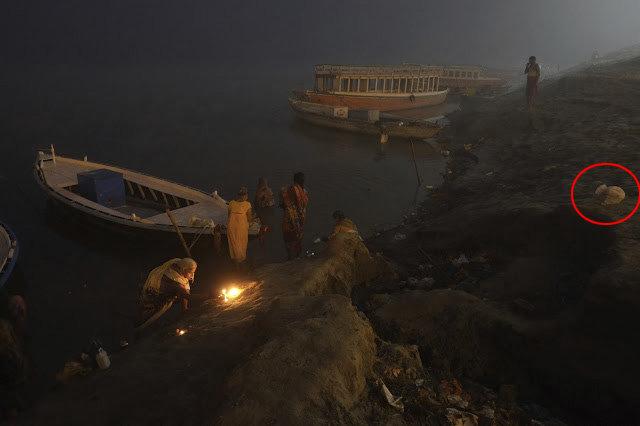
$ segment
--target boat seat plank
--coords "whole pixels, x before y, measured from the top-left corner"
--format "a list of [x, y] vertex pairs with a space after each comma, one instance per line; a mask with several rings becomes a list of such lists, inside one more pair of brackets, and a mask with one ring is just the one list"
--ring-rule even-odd
[[[77, 203], [95, 210], [114, 216], [124, 219], [131, 220], [131, 216], [120, 212], [116, 210], [102, 205], [94, 202], [72, 192], [62, 188], [58, 190], [58, 193], [71, 200]], [[153, 223], [147, 219], [140, 218], [136, 221], [143, 223]]]
[[[227, 218], [227, 209], [221, 209], [218, 203], [211, 201], [195, 204], [171, 211], [171, 212], [179, 226], [189, 226], [189, 222], [192, 216], [197, 216], [203, 219], [212, 219], [215, 224], [222, 224], [226, 226]], [[147, 220], [160, 224], [166, 224], [170, 225], [171, 221], [166, 213], [161, 213], [147, 218]]]

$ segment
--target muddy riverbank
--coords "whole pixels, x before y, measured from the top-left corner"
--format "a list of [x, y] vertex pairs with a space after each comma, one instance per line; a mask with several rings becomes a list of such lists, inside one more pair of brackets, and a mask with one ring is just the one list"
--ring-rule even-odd
[[[640, 371], [636, 360], [640, 354], [636, 316], [640, 302], [638, 287], [639, 227], [636, 216], [617, 226], [596, 226], [582, 220], [570, 205], [571, 183], [582, 169], [596, 162], [616, 162], [636, 172], [640, 169], [640, 157], [636, 148], [640, 142], [639, 59], [579, 71], [544, 84], [534, 114], [525, 113], [518, 93], [494, 103], [467, 104], [445, 136], [451, 152], [446, 184], [434, 192], [419, 212], [404, 225], [378, 237], [371, 245], [400, 266], [402, 290], [384, 288], [364, 302], [367, 312], [383, 338], [417, 344], [425, 363], [452, 373], [471, 378], [495, 388], [507, 383], [515, 385], [521, 397], [536, 400], [573, 423], [628, 424], [637, 422], [640, 396], [636, 386]], [[611, 166], [585, 175], [575, 186], [576, 206], [590, 219], [609, 222], [620, 219], [633, 210], [639, 192], [630, 176]], [[601, 206], [592, 195], [600, 183], [620, 185], [626, 193], [625, 201], [615, 206]]]
[[[256, 270], [239, 300], [229, 305], [213, 299], [172, 325], [161, 328], [112, 358], [112, 368], [75, 380], [48, 397], [24, 418], [25, 423], [70, 424], [195, 424], [336, 423], [359, 424], [522, 424], [559, 424], [557, 417], [569, 423], [636, 424], [640, 394], [637, 389], [639, 345], [635, 315], [640, 304], [640, 293], [637, 289], [640, 228], [635, 218], [615, 227], [598, 227], [585, 222], [573, 211], [569, 199], [571, 183], [580, 170], [594, 162], [618, 162], [633, 170], [640, 168], [640, 155], [635, 148], [640, 141], [639, 59], [573, 73], [543, 85], [534, 115], [524, 112], [520, 93], [491, 101], [473, 100], [451, 117], [452, 126], [442, 137], [450, 153], [446, 183], [401, 225], [367, 242], [368, 250], [357, 238], [341, 238], [316, 258], [268, 265]], [[639, 191], [613, 168], [585, 178], [576, 189], [576, 203], [584, 213], [599, 220], [614, 220], [632, 210]], [[593, 189], [601, 182], [623, 186], [627, 199], [613, 207], [604, 207], [593, 200]], [[383, 385], [397, 398], [384, 398]], [[182, 337], [175, 334], [176, 327], [188, 330]]]

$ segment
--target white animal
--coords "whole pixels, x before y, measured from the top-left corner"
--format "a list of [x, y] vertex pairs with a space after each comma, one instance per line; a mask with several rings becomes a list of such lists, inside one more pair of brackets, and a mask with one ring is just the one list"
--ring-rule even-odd
[[595, 196], [600, 199], [603, 205], [613, 205], [618, 204], [624, 200], [626, 195], [623, 189], [617, 186], [608, 186], [604, 184], [598, 186], [595, 192]]

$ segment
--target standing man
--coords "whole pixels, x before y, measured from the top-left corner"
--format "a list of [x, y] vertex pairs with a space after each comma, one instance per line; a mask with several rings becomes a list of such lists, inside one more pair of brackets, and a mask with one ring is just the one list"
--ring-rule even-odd
[[538, 83], [540, 78], [541, 72], [540, 66], [536, 61], [536, 56], [531, 56], [525, 68], [524, 74], [528, 75], [527, 76], [527, 83], [526, 87], [527, 105], [530, 112], [533, 108], [538, 88]]
[[286, 246], [288, 258], [289, 260], [300, 257], [302, 250], [302, 243], [304, 226], [306, 219], [306, 208], [309, 200], [307, 192], [304, 187], [305, 175], [301, 172], [296, 172], [293, 178], [294, 184], [281, 190], [281, 206], [284, 210], [282, 228], [284, 241]]

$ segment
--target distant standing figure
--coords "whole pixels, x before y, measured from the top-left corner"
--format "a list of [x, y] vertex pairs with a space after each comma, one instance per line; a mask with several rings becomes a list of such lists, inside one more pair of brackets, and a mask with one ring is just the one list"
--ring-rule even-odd
[[261, 177], [258, 182], [255, 198], [255, 204], [256, 208], [260, 208], [273, 207], [275, 204], [274, 197], [273, 193], [271, 189], [268, 185], [267, 178]]
[[238, 264], [242, 263], [246, 260], [246, 256], [248, 241], [249, 224], [252, 219], [252, 207], [248, 199], [248, 192], [246, 187], [242, 187], [239, 191], [236, 199], [229, 202], [228, 211], [227, 235], [229, 247], [229, 251], [231, 259]]
[[302, 252], [302, 243], [306, 218], [306, 210], [309, 200], [307, 192], [304, 186], [305, 176], [301, 171], [294, 175], [294, 184], [281, 190], [281, 206], [284, 211], [282, 229], [285, 243], [289, 260], [299, 257]]
[[535, 97], [537, 93], [538, 88], [538, 84], [541, 74], [541, 70], [539, 65], [536, 61], [536, 56], [531, 56], [525, 68], [524, 74], [528, 75], [527, 76], [526, 94], [527, 98], [527, 105], [530, 111], [532, 109], [535, 101]]

